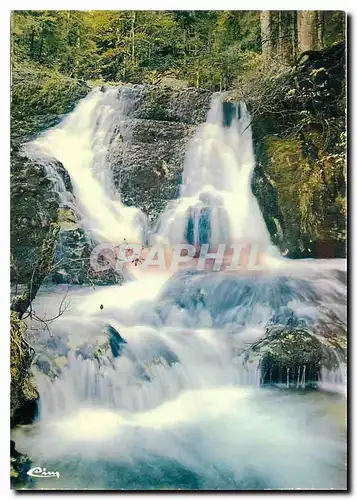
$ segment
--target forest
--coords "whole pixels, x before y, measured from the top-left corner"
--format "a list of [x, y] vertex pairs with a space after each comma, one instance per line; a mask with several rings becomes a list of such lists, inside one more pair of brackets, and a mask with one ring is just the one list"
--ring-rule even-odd
[[215, 90], [226, 90], [233, 86], [238, 76], [253, 66], [257, 67], [263, 58], [279, 58], [282, 62], [293, 63], [300, 53], [324, 48], [344, 39], [344, 13], [339, 11], [144, 11], [15, 11], [12, 18], [12, 53], [13, 69], [25, 78], [28, 73], [34, 75], [44, 67], [59, 78], [63, 75], [72, 78], [118, 82], [145, 83], [157, 83], [166, 75], [187, 81], [188, 85]]

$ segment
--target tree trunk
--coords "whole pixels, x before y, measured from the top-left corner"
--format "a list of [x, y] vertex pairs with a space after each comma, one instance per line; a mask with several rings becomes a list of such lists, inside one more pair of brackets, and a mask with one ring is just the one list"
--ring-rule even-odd
[[270, 59], [272, 52], [272, 43], [271, 20], [271, 11], [261, 11], [260, 16], [261, 31], [262, 53], [265, 59]]
[[76, 43], [75, 59], [74, 64], [74, 77], [77, 78], [78, 78], [79, 70], [79, 63], [81, 44], [81, 40], [80, 36], [79, 29], [77, 30]]
[[298, 54], [298, 15], [297, 11], [292, 11], [291, 13], [292, 17], [291, 22], [291, 31], [292, 51], [292, 59], [294, 60], [297, 58]]
[[132, 16], [131, 36], [132, 41], [131, 52], [132, 65], [134, 68], [135, 56], [135, 24], [136, 14], [134, 10]]
[[[70, 34], [71, 16], [71, 12], [69, 11], [67, 11], [67, 17], [66, 36], [66, 42], [69, 46], [70, 44]], [[66, 71], [69, 72], [70, 72], [71, 68], [71, 59], [69, 54], [67, 54], [66, 61]]]
[[38, 61], [42, 62], [42, 54], [44, 38], [45, 26], [43, 25], [42, 24], [40, 38], [40, 42], [38, 54]]
[[319, 50], [324, 48], [324, 12], [322, 11], [318, 11], [317, 14], [317, 42]]
[[33, 29], [31, 33], [30, 42], [30, 48], [29, 52], [30, 58], [34, 59], [34, 44], [35, 34], [35, 30]]
[[316, 49], [318, 48], [317, 34], [318, 16], [317, 17], [318, 11], [298, 11], [298, 44], [300, 52], [304, 52]]
[[278, 25], [279, 29], [279, 34], [278, 53], [281, 59], [285, 62], [291, 62], [293, 58], [293, 43], [292, 32], [294, 28], [293, 21], [293, 13], [290, 11], [279, 11], [279, 21]]

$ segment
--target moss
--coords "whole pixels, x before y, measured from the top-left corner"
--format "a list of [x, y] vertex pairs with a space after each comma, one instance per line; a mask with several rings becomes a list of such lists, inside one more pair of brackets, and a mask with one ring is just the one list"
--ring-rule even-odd
[[334, 244], [335, 255], [319, 255], [340, 257], [345, 236], [346, 198], [344, 194], [344, 152], [340, 154], [327, 153], [323, 132], [316, 130], [309, 130], [298, 137], [288, 138], [267, 137], [266, 142], [270, 161], [267, 165], [267, 170], [277, 187], [278, 203], [284, 219], [285, 237], [288, 241], [291, 250], [297, 246], [300, 251], [300, 255], [314, 255], [319, 244], [328, 241]]
[[299, 210], [299, 187], [300, 176], [299, 167], [302, 162], [302, 149], [301, 142], [297, 139], [281, 139], [274, 137], [268, 137], [266, 141], [268, 155], [270, 160], [266, 166], [268, 174], [272, 179], [276, 187], [277, 197], [277, 202], [283, 217], [284, 237], [284, 242], [290, 252], [291, 257], [295, 255], [297, 249], [301, 252], [303, 249], [303, 243], [301, 237], [301, 220]]
[[302, 365], [311, 363], [318, 364], [322, 355], [322, 350], [320, 342], [315, 337], [305, 330], [293, 329], [295, 330], [283, 329], [277, 328], [268, 332], [268, 336], [269, 340], [265, 346], [261, 347], [262, 352], [264, 353], [262, 365], [272, 364], [282, 367], [287, 367], [295, 365]]
[[58, 222], [61, 228], [62, 229], [67, 230], [72, 229], [76, 229], [77, 227], [76, 215], [71, 208], [59, 208], [58, 211]]
[[261, 384], [287, 383], [299, 386], [316, 383], [319, 378], [321, 367], [325, 366], [329, 369], [337, 368], [338, 359], [342, 360], [346, 358], [346, 332], [343, 328], [337, 331], [316, 332], [298, 328], [277, 325], [267, 328], [263, 338], [251, 346], [246, 355], [246, 360], [250, 361], [254, 358], [258, 358], [261, 370]]
[[10, 467], [10, 477], [12, 478], [16, 478], [20, 475], [19, 474], [15, 469], [13, 464], [11, 462]]
[[12, 311], [10, 321], [10, 331], [11, 335], [10, 348], [10, 363], [11, 385], [11, 425], [28, 423], [32, 421], [36, 413], [38, 394], [31, 371], [30, 370], [34, 355], [34, 351], [27, 343], [24, 338], [26, 327], [25, 322], [20, 319], [17, 312]]
[[84, 82], [66, 76], [53, 69], [48, 69], [29, 61], [19, 63], [14, 60], [12, 67], [12, 77], [11, 136], [13, 141], [24, 136], [31, 136], [55, 124], [64, 113], [71, 111], [76, 102], [87, 94], [90, 89]]

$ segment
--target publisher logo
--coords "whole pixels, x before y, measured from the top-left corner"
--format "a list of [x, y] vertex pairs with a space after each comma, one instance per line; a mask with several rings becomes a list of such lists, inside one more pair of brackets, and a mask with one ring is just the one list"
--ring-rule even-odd
[[29, 476], [37, 478], [55, 478], [59, 479], [60, 475], [59, 471], [53, 472], [54, 471], [49, 471], [45, 468], [37, 467], [35, 467], [30, 469], [27, 473]]

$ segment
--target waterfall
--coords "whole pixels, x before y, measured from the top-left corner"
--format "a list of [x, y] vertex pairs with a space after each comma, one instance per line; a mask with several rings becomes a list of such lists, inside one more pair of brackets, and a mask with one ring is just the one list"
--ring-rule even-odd
[[[260, 273], [227, 275], [223, 273], [186, 271], [169, 276], [154, 272], [124, 284], [97, 288], [72, 286], [68, 291], [68, 309], [51, 324], [51, 336], [33, 323], [28, 339], [37, 352], [35, 367], [40, 399], [38, 420], [28, 432], [16, 431], [16, 446], [36, 461], [62, 473], [57, 484], [65, 488], [120, 489], [216, 489], [345, 488], [344, 447], [341, 437], [340, 422], [328, 417], [332, 400], [340, 415], [345, 407], [342, 395], [306, 392], [309, 360], [300, 360], [296, 370], [284, 369], [284, 388], [262, 387], [262, 381], [272, 381], [272, 368], [261, 374], [261, 360], [249, 348], [260, 343], [268, 327], [275, 324], [321, 332], [334, 322], [344, 325], [346, 321], [344, 270], [344, 261], [284, 261], [272, 243], [257, 202], [251, 191], [254, 157], [249, 113], [244, 104], [233, 106], [229, 117], [223, 113], [222, 96], [216, 95], [206, 120], [188, 144], [179, 199], [170, 202], [150, 232], [150, 242], [210, 244], [258, 241], [270, 257], [287, 265], [267, 267]], [[76, 207], [83, 226], [99, 242], [146, 242], [146, 218], [137, 208], [124, 206], [113, 186], [110, 163], [122, 117], [131, 109], [115, 88], [102, 93], [96, 88], [59, 124], [25, 147], [27, 154], [50, 166], [55, 158], [67, 169], [73, 185]], [[38, 317], [54, 316], [66, 290], [62, 285], [40, 291], [33, 305]], [[341, 383], [340, 370], [325, 367], [320, 376], [331, 385]]]
[[[118, 139], [118, 129], [123, 113], [124, 102], [118, 98], [118, 89], [109, 89], [104, 93], [97, 89], [90, 92], [66, 118], [58, 125], [43, 134], [37, 139], [25, 147], [25, 153], [30, 157], [46, 165], [50, 170], [54, 158], [62, 163], [70, 175], [76, 200], [76, 207], [81, 219], [81, 225], [92, 234], [95, 241], [104, 241], [112, 243], [121, 243], [125, 240], [132, 242], [140, 242], [145, 239], [146, 224], [144, 214], [139, 210], [133, 207], [128, 207], [123, 204], [113, 184], [110, 168], [110, 157]], [[60, 196], [63, 200], [63, 185], [55, 186], [61, 189]]]
[[154, 231], [154, 240], [176, 243], [187, 241], [193, 244], [209, 243], [215, 245], [220, 243], [255, 242], [275, 256], [279, 255], [278, 250], [271, 245], [270, 237], [257, 201], [251, 190], [251, 182], [255, 164], [250, 116], [244, 103], [233, 106], [234, 113], [229, 124], [225, 121], [224, 108], [222, 104], [223, 95], [219, 94], [214, 97], [205, 123], [198, 127], [195, 137], [189, 143], [184, 163], [184, 168], [180, 196], [177, 200], [170, 201], [167, 208], [161, 216]]

